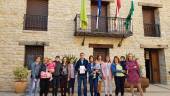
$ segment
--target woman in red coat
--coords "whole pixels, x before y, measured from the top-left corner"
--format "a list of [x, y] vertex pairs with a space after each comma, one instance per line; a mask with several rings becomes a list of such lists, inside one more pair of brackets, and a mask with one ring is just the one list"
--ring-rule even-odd
[[132, 96], [134, 96], [134, 89], [133, 89], [135, 85], [137, 86], [139, 91], [140, 91], [140, 96], [143, 96], [143, 92], [141, 87], [140, 76], [140, 72], [139, 74], [140, 71], [139, 66], [136, 60], [133, 60], [133, 54], [129, 53], [127, 59], [126, 66], [127, 64], [127, 80], [130, 85], [131, 90], [132, 94]]

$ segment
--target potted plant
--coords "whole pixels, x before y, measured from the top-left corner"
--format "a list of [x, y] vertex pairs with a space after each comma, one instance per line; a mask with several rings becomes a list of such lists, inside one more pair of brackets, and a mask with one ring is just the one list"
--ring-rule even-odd
[[77, 60], [76, 56], [72, 55], [66, 55], [63, 57], [66, 57], [68, 62], [70, 62], [72, 59], [74, 64], [75, 64]]
[[15, 79], [15, 92], [17, 93], [21, 93], [25, 92], [27, 86], [27, 82], [28, 72], [27, 68], [23, 67], [16, 67], [13, 72]]

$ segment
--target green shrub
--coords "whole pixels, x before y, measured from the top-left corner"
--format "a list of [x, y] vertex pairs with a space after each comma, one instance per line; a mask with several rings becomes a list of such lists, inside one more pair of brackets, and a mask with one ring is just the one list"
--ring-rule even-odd
[[68, 62], [70, 62], [72, 59], [74, 64], [78, 61], [77, 60], [76, 56], [72, 55], [66, 55], [63, 57], [66, 57]]
[[24, 67], [16, 67], [13, 72], [14, 75], [16, 80], [19, 81], [23, 81], [27, 79], [28, 75], [28, 69]]

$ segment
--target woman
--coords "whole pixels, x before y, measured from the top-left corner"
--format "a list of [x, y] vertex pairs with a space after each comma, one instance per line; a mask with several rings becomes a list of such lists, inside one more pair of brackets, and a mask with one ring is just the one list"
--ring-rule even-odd
[[[69, 96], [70, 96], [70, 92], [71, 94], [71, 96], [74, 96], [74, 91], [75, 77], [75, 70], [74, 66], [75, 68], [74, 64], [74, 60], [72, 59], [71, 59], [68, 66], [68, 76], [69, 86], [68, 90]], [[71, 88], [71, 93], [70, 91]]]
[[91, 54], [91, 56], [89, 56], [89, 80], [90, 88], [90, 92], [91, 96], [97, 96], [97, 91], [98, 81], [98, 77], [94, 68], [95, 68], [94, 58]]
[[126, 66], [127, 64], [127, 72], [128, 76], [127, 74], [127, 80], [130, 85], [132, 96], [134, 96], [134, 86], [136, 85], [137, 86], [141, 96], [143, 96], [143, 91], [141, 87], [140, 76], [140, 72], [138, 63], [136, 61], [135, 59], [134, 61], [133, 54], [129, 53], [127, 59]]
[[61, 96], [66, 96], [67, 88], [68, 72], [67, 58], [65, 57], [63, 57], [62, 64], [60, 71], [61, 77], [60, 82], [61, 82], [60, 86], [61, 92]]
[[96, 64], [94, 70], [95, 68], [96, 73], [99, 74], [98, 79], [98, 96], [101, 96], [102, 92], [102, 72], [101, 65], [103, 64], [102, 57], [103, 56], [98, 55], [96, 60], [95, 63]]
[[106, 56], [105, 62], [103, 63], [102, 68], [103, 78], [104, 82], [105, 96], [112, 96], [112, 79], [111, 66], [111, 61], [109, 56]]
[[37, 88], [39, 81], [39, 77], [40, 65], [41, 57], [40, 56], [36, 56], [34, 59], [34, 63], [31, 64], [31, 85], [29, 93], [29, 96], [35, 96], [36, 92], [37, 92]]
[[47, 96], [48, 95], [49, 87], [49, 79], [50, 81], [51, 73], [47, 71], [49, 71], [47, 65], [48, 67], [48, 58], [46, 58], [45, 57], [44, 62], [41, 66], [40, 71], [40, 96]]
[[118, 56], [115, 56], [113, 62], [112, 66], [111, 67], [115, 82], [116, 87], [115, 92], [115, 96], [118, 96], [119, 92], [121, 92], [121, 96], [124, 96], [124, 85], [125, 79], [126, 69], [125, 68], [126, 66], [120, 63], [120, 60]]

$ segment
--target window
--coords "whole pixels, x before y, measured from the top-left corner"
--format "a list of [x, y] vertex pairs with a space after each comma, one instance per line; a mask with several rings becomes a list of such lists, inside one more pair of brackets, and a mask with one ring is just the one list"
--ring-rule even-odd
[[41, 56], [43, 59], [44, 53], [44, 46], [25, 46], [25, 66], [28, 67], [29, 70], [31, 65], [34, 61], [34, 57], [37, 56]]
[[[108, 8], [107, 8], [109, 4], [109, 2], [106, 2], [102, 1], [102, 6], [101, 11], [102, 9], [101, 14], [101, 15], [102, 16], [98, 17], [98, 23], [99, 21], [98, 25], [99, 23], [98, 27], [98, 31], [103, 32], [108, 32], [108, 19], [107, 14]], [[93, 31], [97, 30], [96, 29], [97, 24], [96, 26], [97, 18], [97, 16], [96, 18], [98, 11], [97, 13], [98, 9], [98, 5], [97, 1], [92, 1], [91, 4], [91, 16], [92, 14], [91, 19], [91, 30]]]
[[154, 37], [160, 37], [160, 28], [159, 19], [158, 8], [152, 7], [144, 7], [142, 8], [143, 12], [143, 16], [144, 28], [144, 34], [145, 36]]
[[48, 15], [48, 0], [27, 0], [27, 7], [25, 17], [24, 26], [24, 30], [32, 30], [43, 31], [47, 31]]

